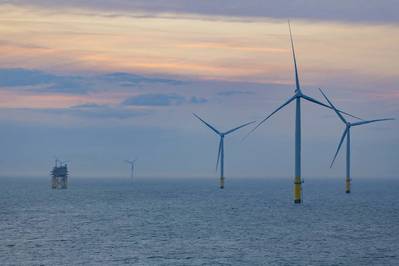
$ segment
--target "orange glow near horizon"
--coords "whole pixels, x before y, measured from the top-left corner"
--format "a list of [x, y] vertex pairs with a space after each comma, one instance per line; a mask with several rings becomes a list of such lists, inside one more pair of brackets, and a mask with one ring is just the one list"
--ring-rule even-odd
[[[0, 67], [17, 66], [67, 72], [120, 70], [134, 72], [172, 74], [221, 79], [239, 79], [243, 77], [255, 82], [273, 82], [272, 76], [291, 83], [291, 62], [286, 21], [258, 20], [253, 22], [221, 20], [216, 21], [197, 18], [136, 17], [130, 14], [108, 17], [106, 13], [88, 13], [66, 10], [57, 13], [50, 10], [43, 10], [5, 5], [0, 5], [1, 19], [0, 31], [1, 35]], [[353, 25], [333, 23], [309, 23], [302, 21], [294, 21], [293, 28], [299, 63], [305, 69], [339, 70], [370, 74], [394, 75], [398, 66], [397, 60], [392, 60], [392, 56], [397, 56], [396, 44], [399, 40], [398, 28], [391, 26]], [[270, 75], [274, 69], [287, 71]]]
[[[58, 11], [2, 4], [0, 8], [1, 15], [0, 22], [0, 68], [21, 67], [65, 74], [74, 73], [101, 73], [115, 71], [149, 74], [176, 75], [190, 78], [256, 82], [261, 83], [292, 84], [292, 63], [287, 24], [283, 21], [267, 19], [241, 20], [222, 19], [212, 20], [205, 17], [176, 16], [172, 17], [162, 16], [143, 17], [138, 14], [108, 14], [103, 11], [86, 13], [81, 10], [65, 9]], [[293, 21], [293, 29], [299, 65], [304, 84], [317, 84], [326, 76], [339, 76], [344, 73], [350, 73], [359, 76], [369, 76], [378, 78], [395, 77], [399, 68], [398, 54], [396, 45], [399, 41], [399, 28], [391, 25], [367, 25], [319, 22]], [[13, 93], [5, 96], [1, 102], [2, 107], [30, 106], [35, 107], [67, 106], [87, 102], [87, 96], [32, 95]], [[4, 103], [9, 97], [17, 99], [18, 103]]]

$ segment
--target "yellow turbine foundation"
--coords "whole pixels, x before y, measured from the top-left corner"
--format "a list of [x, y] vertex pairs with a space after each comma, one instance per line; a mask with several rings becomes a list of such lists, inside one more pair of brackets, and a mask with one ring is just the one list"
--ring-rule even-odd
[[301, 186], [302, 184], [300, 176], [298, 176], [295, 178], [294, 187], [294, 203], [296, 203], [298, 204], [302, 202], [301, 196], [302, 194], [302, 190]]
[[220, 177], [220, 188], [223, 189], [224, 187], [224, 177]]
[[344, 192], [349, 193], [350, 193], [351, 187], [351, 182], [350, 178], [347, 178], [346, 181], [346, 191]]

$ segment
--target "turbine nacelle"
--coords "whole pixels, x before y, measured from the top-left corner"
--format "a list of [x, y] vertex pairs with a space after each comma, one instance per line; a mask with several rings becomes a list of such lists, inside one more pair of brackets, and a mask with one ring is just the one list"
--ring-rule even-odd
[[303, 97], [303, 94], [301, 90], [295, 89], [295, 96], [296, 98], [300, 98]]

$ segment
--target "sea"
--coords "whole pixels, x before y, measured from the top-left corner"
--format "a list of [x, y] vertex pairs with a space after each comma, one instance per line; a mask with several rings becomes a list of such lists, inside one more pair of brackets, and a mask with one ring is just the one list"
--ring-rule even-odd
[[68, 190], [51, 190], [49, 178], [4, 178], [0, 179], [0, 265], [399, 265], [399, 179], [363, 178], [353, 179], [352, 194], [344, 194], [344, 179], [323, 178], [305, 179], [303, 186], [303, 204], [293, 204], [293, 180], [289, 178], [232, 178], [226, 180], [225, 189], [218, 189], [218, 179], [202, 178], [139, 178], [135, 179], [101, 178], [70, 178]]

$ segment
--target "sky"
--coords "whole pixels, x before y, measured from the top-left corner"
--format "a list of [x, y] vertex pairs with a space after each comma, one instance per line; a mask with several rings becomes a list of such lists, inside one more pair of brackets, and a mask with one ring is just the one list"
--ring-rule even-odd
[[[230, 0], [207, 1], [181, 0], [129, 1], [125, 0], [109, 1], [96, 0], [70, 1], [23, 0], [0, 2], [0, 177], [47, 177], [56, 157], [70, 162], [71, 175], [78, 177], [129, 177], [129, 167], [123, 160], [137, 158], [137, 177], [217, 178], [215, 170], [219, 138], [192, 116], [193, 111], [220, 130], [227, 130], [249, 121], [262, 119], [294, 94], [294, 78], [287, 20], [291, 21], [303, 93], [324, 101], [317, 88], [322, 88], [339, 108], [364, 119], [399, 118], [399, 51], [396, 46], [399, 41], [399, 2], [370, 0], [328, 1], [304, 0], [267, 1], [263, 0], [243, 1]], [[225, 177], [285, 178], [294, 176], [294, 106], [290, 105], [274, 116], [243, 141], [251, 126], [226, 137], [225, 150]], [[344, 153], [340, 154], [334, 167], [329, 167], [344, 127], [334, 112], [304, 101], [302, 115], [302, 177], [345, 178]], [[397, 120], [353, 128], [352, 133], [352, 174], [354, 178], [397, 177], [399, 152], [399, 126]]]

